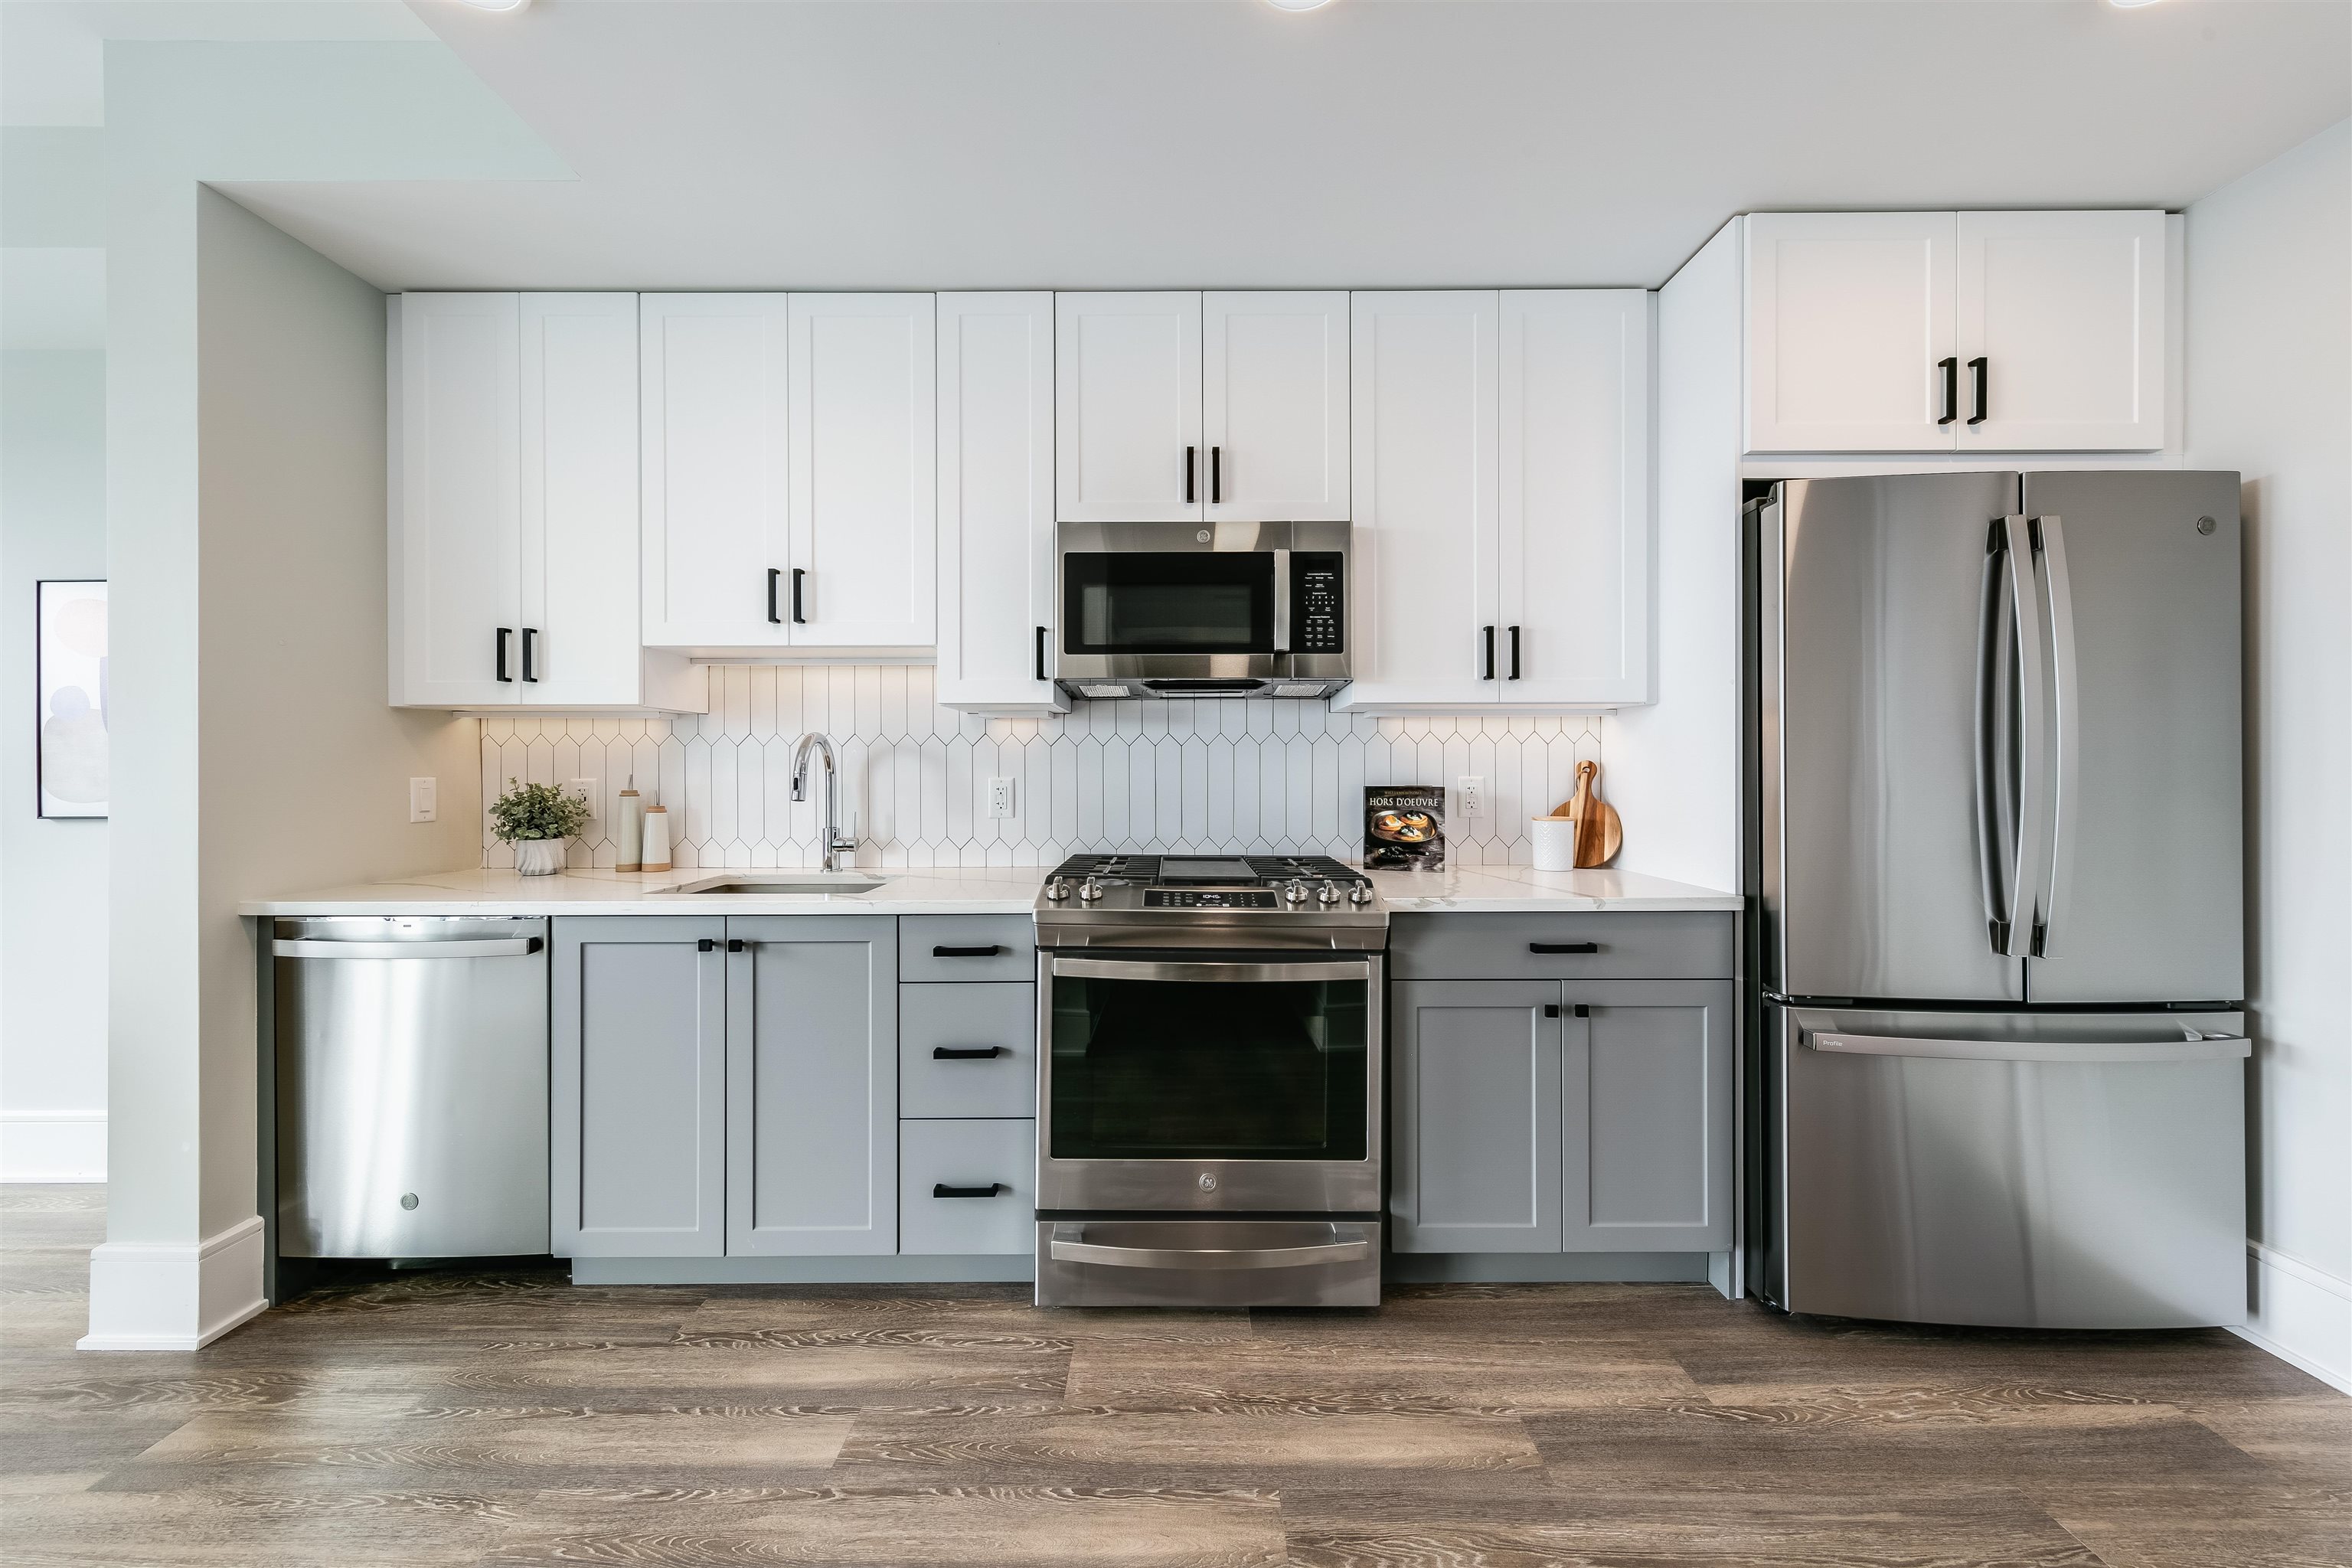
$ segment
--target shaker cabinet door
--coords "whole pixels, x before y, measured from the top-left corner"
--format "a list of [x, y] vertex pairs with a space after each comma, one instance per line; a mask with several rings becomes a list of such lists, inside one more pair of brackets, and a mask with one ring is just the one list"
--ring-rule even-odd
[[1747, 448], [1749, 453], [1953, 449], [1958, 423], [1946, 391], [1965, 401], [1968, 382], [1955, 343], [1956, 215], [1939, 213], [1759, 214], [1746, 218]]
[[897, 966], [896, 921], [887, 916], [730, 919], [726, 931], [743, 950], [727, 954], [727, 1251], [731, 1255], [846, 1255], [894, 1253], [898, 1246]]
[[1212, 521], [1349, 521], [1349, 294], [1328, 291], [1228, 291], [1206, 293], [1202, 309], [1204, 516]]
[[1734, 1118], [1733, 986], [1727, 982], [1563, 982], [1565, 1126], [1563, 1245], [1569, 1252], [1717, 1251], [1732, 1246]]
[[1202, 445], [1202, 301], [1199, 292], [1062, 293], [1055, 295], [1057, 516], [1070, 521], [1184, 521], [1201, 519], [1206, 489]]
[[520, 541], [518, 488], [518, 296], [512, 293], [416, 293], [399, 296], [393, 392], [394, 558], [392, 605], [391, 701], [399, 706], [473, 707], [518, 703]]
[[1958, 354], [1964, 367], [1959, 445], [1963, 450], [2158, 450], [2165, 443], [2167, 257], [2166, 214], [2151, 211], [1965, 212], [1958, 215]]
[[787, 296], [783, 294], [642, 294], [640, 303], [642, 629], [647, 647], [782, 647], [790, 645], [787, 376]]
[[1390, 1142], [1392, 1245], [1398, 1252], [1559, 1252], [1562, 1247], [1562, 1098], [1560, 1021], [1545, 1012], [1561, 994], [1557, 982], [1408, 982], [1390, 985], [1395, 1114]]
[[551, 1235], [557, 1257], [718, 1257], [723, 1251], [727, 1009], [723, 921], [716, 917], [569, 917], [554, 922], [551, 1156]]

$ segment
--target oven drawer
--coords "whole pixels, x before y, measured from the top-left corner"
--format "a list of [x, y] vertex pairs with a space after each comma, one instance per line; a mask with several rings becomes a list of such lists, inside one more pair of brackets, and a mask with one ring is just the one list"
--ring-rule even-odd
[[1021, 1119], [905, 1121], [900, 1124], [900, 1253], [909, 1255], [1022, 1254], [1032, 1250], [1034, 1233], [1034, 1121]]
[[1161, 1220], [1038, 1220], [1034, 1226], [1038, 1305], [1072, 1307], [1377, 1307], [1381, 1299], [1381, 1224], [1371, 1219], [1295, 1220], [1188, 1218]]
[[1035, 981], [1034, 925], [1033, 917], [1024, 914], [991, 916], [910, 916], [899, 918], [899, 979], [903, 982]]
[[1033, 1117], [1035, 1105], [1034, 985], [1003, 983], [902, 985], [899, 992], [899, 1114], [905, 1118]]
[[1450, 979], [1727, 978], [1734, 974], [1734, 918], [1729, 911], [1688, 912], [1495, 913], [1397, 914], [1391, 922], [1390, 974], [1394, 980]]

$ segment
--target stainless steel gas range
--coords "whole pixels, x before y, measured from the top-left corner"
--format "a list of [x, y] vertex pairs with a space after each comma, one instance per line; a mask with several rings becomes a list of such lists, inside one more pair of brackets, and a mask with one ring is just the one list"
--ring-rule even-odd
[[1097, 855], [1072, 858], [1051, 877], [1037, 903], [1039, 994], [1037, 1300], [1041, 1305], [1369, 1306], [1380, 1301], [1383, 963], [1389, 915], [1369, 879], [1324, 857]]

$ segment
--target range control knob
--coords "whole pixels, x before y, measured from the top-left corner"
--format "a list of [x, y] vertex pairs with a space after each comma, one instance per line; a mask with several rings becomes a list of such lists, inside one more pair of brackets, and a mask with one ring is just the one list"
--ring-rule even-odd
[[1299, 880], [1294, 880], [1286, 885], [1284, 896], [1286, 902], [1296, 905], [1305, 902], [1308, 895], [1306, 884]]
[[1045, 896], [1049, 900], [1057, 902], [1066, 900], [1069, 896], [1069, 889], [1066, 879], [1058, 876], [1050, 879], [1045, 890]]
[[1369, 902], [1370, 890], [1368, 884], [1360, 880], [1351, 885], [1348, 899], [1351, 904], [1360, 906]]
[[1102, 889], [1096, 878], [1090, 875], [1085, 879], [1079, 889], [1078, 896], [1081, 901], [1088, 903], [1098, 901], [1103, 896]]
[[1318, 892], [1318, 902], [1327, 905], [1336, 903], [1340, 897], [1337, 882], [1327, 880], [1321, 883]]

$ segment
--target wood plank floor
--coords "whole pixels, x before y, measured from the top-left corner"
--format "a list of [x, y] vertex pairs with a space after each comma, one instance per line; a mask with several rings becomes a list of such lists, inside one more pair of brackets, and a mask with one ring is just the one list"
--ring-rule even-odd
[[0, 1188], [0, 1558], [11, 1564], [765, 1563], [1506, 1568], [1708, 1564], [2212, 1568], [2352, 1563], [2352, 1402], [2223, 1332], [2132, 1336], [1933, 1332], [1787, 1320], [1684, 1286], [1471, 1286], [1399, 1289], [1379, 1314], [1045, 1312], [1013, 1288], [571, 1288], [560, 1275], [419, 1275], [308, 1297], [192, 1355], [79, 1354], [88, 1248], [102, 1237], [100, 1188]]

